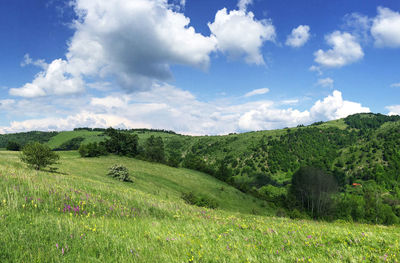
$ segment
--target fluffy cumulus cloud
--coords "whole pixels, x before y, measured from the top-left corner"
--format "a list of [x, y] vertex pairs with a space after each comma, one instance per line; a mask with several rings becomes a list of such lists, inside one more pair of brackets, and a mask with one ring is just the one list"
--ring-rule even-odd
[[392, 105], [394, 106], [390, 106], [386, 107], [389, 111], [388, 115], [400, 115], [400, 105]]
[[[149, 88], [156, 81], [165, 81], [171, 78], [170, 65], [179, 64], [203, 68], [208, 66], [211, 52], [215, 51], [216, 45], [216, 40], [214, 36], [208, 37], [197, 33], [193, 27], [189, 26], [190, 20], [181, 13], [174, 11], [166, 0], [111, 0], [107, 1], [75, 0], [74, 5], [76, 13], [79, 17], [74, 23], [75, 33], [69, 43], [66, 59], [57, 59], [50, 63], [48, 67], [38, 74], [33, 81], [21, 87], [10, 91], [10, 95], [29, 97], [69, 94], [79, 92], [84, 88], [83, 77], [100, 78], [115, 77], [123, 88], [130, 90]], [[26, 64], [32, 64], [28, 57]]]
[[[52, 105], [48, 105], [44, 108], [36, 107], [40, 101], [35, 104], [19, 103], [14, 100], [0, 100], [0, 111], [11, 112], [11, 108], [14, 112], [20, 112], [24, 120], [13, 121], [7, 126], [0, 127], [0, 133], [9, 132], [16, 132], [34, 130], [70, 130], [77, 127], [101, 127], [138, 128], [142, 127], [151, 128], [169, 129], [180, 133], [197, 135], [212, 134], [226, 134], [232, 132], [238, 132], [267, 129], [272, 129], [295, 126], [299, 124], [308, 124], [316, 121], [333, 119], [345, 117], [350, 114], [370, 111], [358, 103], [344, 100], [341, 93], [337, 91], [323, 99], [318, 101], [308, 110], [300, 110], [287, 105], [296, 104], [299, 100], [285, 100], [281, 101], [259, 100], [250, 102], [234, 103], [230, 101], [207, 102], [199, 100], [190, 92], [167, 85], [155, 85], [152, 89], [138, 92], [132, 94], [114, 93], [102, 97], [84, 98], [73, 105], [73, 98], [67, 101], [59, 100]], [[22, 113], [31, 108], [32, 118], [28, 118]], [[67, 104], [71, 107], [64, 111], [60, 111], [60, 106], [66, 107]], [[44, 112], [53, 112], [52, 116], [40, 115]]]
[[364, 57], [364, 53], [361, 46], [355, 37], [349, 33], [339, 31], [335, 31], [325, 37], [326, 41], [332, 48], [326, 51], [321, 50], [321, 49], [314, 53], [315, 58], [315, 62], [319, 63], [321, 66], [330, 67], [341, 67], [358, 61]]
[[400, 47], [400, 13], [390, 10], [392, 9], [382, 7], [378, 7], [378, 15], [373, 19], [373, 23], [371, 29], [371, 33], [375, 41], [375, 45], [379, 47], [390, 47], [394, 48], [396, 47]]
[[334, 84], [334, 80], [328, 77], [328, 78], [319, 79], [317, 82], [317, 86], [320, 86], [326, 88], [333, 88]]
[[278, 109], [274, 108], [267, 104], [262, 104], [257, 108], [253, 110], [247, 112], [242, 115], [239, 120], [239, 129], [245, 131], [254, 130], [275, 129], [279, 128], [296, 126], [297, 124], [308, 123], [310, 120], [309, 111], [303, 111], [295, 110], [291, 108], [287, 109]]
[[307, 25], [301, 25], [296, 28], [294, 28], [289, 36], [288, 36], [285, 44], [292, 47], [300, 47], [302, 46], [309, 40], [310, 36], [310, 27]]
[[93, 83], [85, 83], [88, 79], [98, 82], [111, 78], [116, 79], [119, 86], [130, 92], [149, 89], [156, 83], [164, 82], [172, 79], [171, 65], [182, 65], [206, 69], [210, 62], [210, 55], [214, 52], [221, 51], [233, 57], [244, 56], [247, 63], [264, 64], [261, 48], [265, 41], [273, 41], [275, 37], [275, 28], [269, 20], [256, 20], [252, 12], [247, 12], [246, 8], [252, 1], [239, 1], [240, 9], [229, 12], [225, 9], [219, 10], [215, 17], [215, 21], [209, 24], [211, 35], [207, 36], [198, 33], [190, 24], [190, 19], [180, 12], [186, 2], [182, 0], [169, 2], [165, 0], [113, 0], [103, 1], [81, 0], [72, 0], [72, 4], [78, 18], [73, 23], [74, 35], [68, 42], [68, 48], [65, 58], [57, 59], [47, 64], [42, 60], [32, 60], [29, 55], [25, 56], [22, 66], [33, 65], [38, 66], [43, 70], [35, 76], [33, 81], [22, 86], [10, 90], [10, 95], [30, 98], [53, 95], [65, 95], [79, 93], [83, 91]]
[[249, 92], [245, 94], [245, 97], [251, 97], [256, 95], [260, 95], [268, 93], [270, 90], [267, 88], [262, 88], [260, 89], [256, 89]]
[[84, 91], [84, 82], [79, 74], [75, 75], [71, 74], [74, 70], [68, 62], [64, 60], [60, 59], [56, 59], [49, 65], [45, 67], [45, 70], [37, 74], [33, 82], [25, 84], [23, 87], [10, 89], [9, 94], [15, 96], [27, 97], [29, 98], [41, 96], [52, 95], [62, 95], [75, 94]]
[[349, 115], [357, 113], [370, 112], [370, 110], [368, 107], [364, 107], [359, 103], [343, 100], [341, 91], [334, 90], [332, 95], [328, 96], [322, 100], [318, 100], [310, 110], [310, 115], [312, 119], [317, 120], [331, 120], [336, 119], [343, 118]]
[[253, 109], [243, 114], [242, 115], [238, 122], [240, 130], [255, 130], [272, 129], [286, 127], [292, 127], [301, 124], [308, 124], [317, 121], [321, 121], [332, 120], [345, 117], [352, 114], [363, 112], [370, 112], [369, 108], [364, 107], [359, 103], [344, 100], [340, 91], [335, 90], [332, 95], [328, 96], [322, 100], [318, 100], [311, 108], [310, 110], [300, 111], [292, 108], [284, 109], [276, 108], [274, 104], [268, 104], [264, 103]]
[[[261, 52], [261, 48], [266, 41], [275, 41], [276, 34], [275, 32], [275, 28], [270, 20], [265, 19], [261, 20], [256, 20], [252, 12], [248, 12], [244, 9], [234, 10], [228, 12], [226, 8], [217, 11], [214, 22], [208, 24], [213, 36], [217, 39], [217, 46], [220, 51], [227, 54], [233, 58], [244, 56], [246, 63], [261, 65], [265, 63]], [[247, 3], [249, 1], [242, 1]]]

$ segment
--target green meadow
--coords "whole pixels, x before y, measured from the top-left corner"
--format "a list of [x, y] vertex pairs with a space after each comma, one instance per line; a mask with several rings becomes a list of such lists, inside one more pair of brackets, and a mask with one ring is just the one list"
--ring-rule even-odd
[[[30, 170], [20, 162], [17, 153], [1, 151], [0, 159], [0, 262], [400, 262], [400, 228], [396, 226], [367, 225], [342, 222], [324, 222], [299, 220], [277, 217], [274, 205], [245, 194], [205, 174], [185, 169], [179, 169], [129, 158], [112, 156], [97, 158], [80, 158], [76, 152], [62, 152], [57, 173]], [[215, 199], [218, 203], [218, 209], [209, 209], [188, 205], [181, 198], [181, 194], [189, 191]], [[114, 164], [122, 164], [129, 169], [133, 182], [127, 183], [116, 181], [106, 175], [108, 167]]]

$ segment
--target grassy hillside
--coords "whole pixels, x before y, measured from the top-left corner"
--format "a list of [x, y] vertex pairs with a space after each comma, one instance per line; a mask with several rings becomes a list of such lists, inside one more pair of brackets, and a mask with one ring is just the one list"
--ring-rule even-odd
[[64, 143], [65, 143], [74, 138], [80, 137], [84, 138], [83, 142], [81, 143], [87, 143], [103, 141], [104, 140], [104, 136], [102, 136], [103, 132], [96, 131], [92, 131], [80, 130], [78, 131], [66, 131], [58, 133], [56, 136], [51, 137], [51, 139], [46, 143], [49, 147], [53, 149], [59, 147]]
[[[146, 141], [152, 136], [161, 137], [165, 156], [162, 162], [189, 168], [207, 173], [227, 182], [244, 192], [250, 193], [259, 198], [275, 203], [291, 212], [296, 209], [307, 213], [297, 199], [290, 196], [291, 183], [294, 173], [302, 167], [316, 167], [335, 177], [339, 188], [335, 193], [335, 202], [328, 211], [316, 216], [320, 217], [387, 224], [400, 223], [400, 152], [398, 148], [400, 144], [400, 117], [377, 114], [355, 114], [344, 119], [315, 123], [306, 127], [302, 126], [277, 130], [252, 132], [219, 136], [185, 136], [166, 131], [148, 130], [131, 130], [122, 132], [138, 135], [139, 146], [137, 152], [131, 155], [143, 159], [149, 159], [150, 154], [146, 156]], [[66, 144], [75, 138], [80, 138], [74, 145], [78, 148], [80, 143], [96, 142], [107, 139], [100, 131], [77, 130], [70, 132], [61, 132], [50, 138], [48, 144], [54, 149]], [[353, 211], [355, 206], [360, 211]], [[311, 213], [312, 218], [317, 215]]]
[[[400, 257], [399, 235], [400, 228], [344, 223], [325, 223], [301, 220], [297, 221], [284, 218], [267, 217], [274, 210], [262, 201], [246, 195], [229, 186], [201, 173], [120, 157], [111, 156], [92, 159], [79, 158], [75, 152], [64, 152], [59, 166], [59, 173], [38, 172], [26, 169], [19, 161], [16, 153], [0, 152], [0, 242], [0, 262], [300, 262], [398, 262]], [[192, 191], [210, 196], [218, 200], [220, 208], [213, 210], [191, 206], [181, 200], [180, 195], [184, 191]], [[122, 183], [106, 176], [107, 168], [117, 162], [129, 167], [134, 179], [134, 183]]]

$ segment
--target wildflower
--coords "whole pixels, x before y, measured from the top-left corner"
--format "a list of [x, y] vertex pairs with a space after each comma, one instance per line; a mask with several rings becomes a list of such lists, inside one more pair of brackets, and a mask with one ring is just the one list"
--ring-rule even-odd
[[64, 248], [62, 248], [62, 255], [64, 255]]
[[58, 250], [59, 246], [58, 243], [56, 243], [56, 247]]

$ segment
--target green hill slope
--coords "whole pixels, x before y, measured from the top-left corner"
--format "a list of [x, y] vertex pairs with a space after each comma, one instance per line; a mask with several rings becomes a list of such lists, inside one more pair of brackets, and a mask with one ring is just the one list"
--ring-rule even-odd
[[104, 136], [102, 136], [103, 132], [96, 131], [92, 131], [80, 130], [78, 131], [67, 131], [61, 132], [54, 136], [50, 138], [50, 140], [46, 143], [50, 148], [54, 149], [59, 147], [63, 144], [73, 139], [78, 137], [83, 138], [82, 143], [84, 143], [99, 142], [104, 140]]
[[[333, 210], [318, 216], [375, 223], [391, 224], [400, 221], [400, 172], [400, 117], [377, 114], [356, 114], [343, 119], [312, 124], [306, 127], [302, 126], [277, 130], [252, 132], [219, 136], [185, 136], [166, 131], [148, 130], [129, 130], [124, 132], [138, 135], [139, 143], [137, 158], [146, 159], [146, 141], [151, 136], [162, 137], [166, 162], [171, 164], [170, 159], [174, 159], [179, 166], [204, 172], [229, 183], [242, 191], [290, 210], [305, 210], [291, 197], [289, 192], [293, 175], [299, 168], [309, 166], [318, 168], [335, 177], [338, 184], [338, 191], [335, 196], [336, 204]], [[51, 137], [48, 143], [52, 148], [58, 148], [80, 138], [77, 143], [99, 142], [108, 138], [100, 131], [77, 130], [70, 132], [61, 132]], [[358, 211], [353, 211], [353, 207], [363, 207]]]
[[[239, 192], [235, 189], [207, 175], [184, 169], [177, 169], [127, 158], [111, 156], [91, 159], [79, 158], [75, 152], [62, 153], [58, 174], [29, 170], [19, 161], [16, 153], [0, 152], [0, 262], [299, 262], [358, 262], [363, 261], [376, 262], [383, 261], [396, 262], [400, 257], [399, 237], [400, 228], [341, 223], [326, 223], [285, 219], [250, 214], [256, 210], [260, 214], [270, 214], [272, 209], [259, 200]], [[182, 191], [191, 191], [218, 199], [220, 209], [213, 210], [188, 205], [179, 197]], [[134, 179], [134, 183], [122, 183], [106, 176], [107, 168], [114, 163], [120, 163], [128, 167]]]

